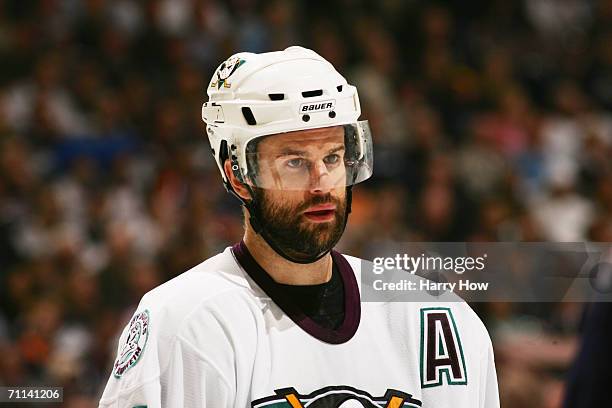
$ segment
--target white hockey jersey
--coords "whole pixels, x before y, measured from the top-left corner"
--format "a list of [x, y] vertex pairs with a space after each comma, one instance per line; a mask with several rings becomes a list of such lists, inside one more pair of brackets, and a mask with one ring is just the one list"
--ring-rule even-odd
[[400, 407], [421, 408], [499, 408], [497, 383], [491, 342], [485, 327], [468, 305], [461, 301], [420, 303], [408, 302], [360, 302], [359, 291], [361, 260], [332, 252], [334, 262], [341, 272], [345, 294], [345, 320], [337, 330], [326, 330], [291, 308], [291, 301], [279, 293], [270, 293], [270, 278], [256, 263], [241, 242], [149, 292], [142, 299], [133, 317], [122, 333], [113, 370], [100, 401], [100, 407], [118, 407], [299, 408]]

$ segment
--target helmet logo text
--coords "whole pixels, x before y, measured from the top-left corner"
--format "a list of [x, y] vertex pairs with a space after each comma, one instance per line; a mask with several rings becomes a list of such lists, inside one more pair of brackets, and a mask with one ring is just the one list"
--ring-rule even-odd
[[320, 111], [329, 111], [334, 109], [335, 100], [327, 100], [329, 101], [324, 101], [312, 103], [307, 103], [300, 105], [300, 113], [308, 113]]

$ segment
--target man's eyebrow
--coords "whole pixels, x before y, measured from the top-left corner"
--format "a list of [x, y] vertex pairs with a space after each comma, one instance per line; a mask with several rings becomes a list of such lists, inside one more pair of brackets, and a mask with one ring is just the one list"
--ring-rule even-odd
[[345, 148], [344, 144], [340, 145], [339, 145], [336, 147], [331, 149], [328, 153], [329, 154], [337, 152], [341, 150], [344, 150]]
[[281, 150], [277, 155], [277, 157], [279, 157], [291, 155], [302, 156], [306, 156], [306, 152], [301, 150], [299, 150], [292, 148], [286, 147]]
[[[279, 157], [291, 155], [300, 156], [307, 156], [308, 152], [294, 148], [290, 147], [285, 147], [275, 156]], [[345, 149], [344, 143], [329, 150], [327, 154], [331, 154]]]

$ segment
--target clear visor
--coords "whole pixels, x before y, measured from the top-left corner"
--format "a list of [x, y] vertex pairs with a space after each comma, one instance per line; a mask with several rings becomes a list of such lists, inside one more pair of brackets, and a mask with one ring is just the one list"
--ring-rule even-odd
[[284, 133], [261, 137], [250, 141], [246, 148], [247, 174], [243, 174], [245, 180], [253, 186], [266, 189], [313, 191], [326, 191], [355, 184], [367, 179], [372, 175], [373, 161], [371, 131], [367, 121], [360, 121], [352, 124]]

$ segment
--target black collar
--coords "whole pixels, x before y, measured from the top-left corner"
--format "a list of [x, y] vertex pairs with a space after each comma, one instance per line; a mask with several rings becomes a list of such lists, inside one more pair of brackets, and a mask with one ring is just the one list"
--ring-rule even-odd
[[340, 344], [349, 341], [357, 331], [361, 315], [360, 294], [354, 273], [348, 261], [339, 253], [333, 250], [331, 252], [332, 260], [340, 272], [344, 284], [345, 312], [344, 322], [335, 330], [322, 327], [302, 312], [291, 300], [281, 288], [261, 266], [254, 259], [243, 241], [241, 241], [232, 247], [232, 251], [237, 261], [245, 271], [261, 288], [291, 319], [297, 325], [313, 337], [330, 344]]

